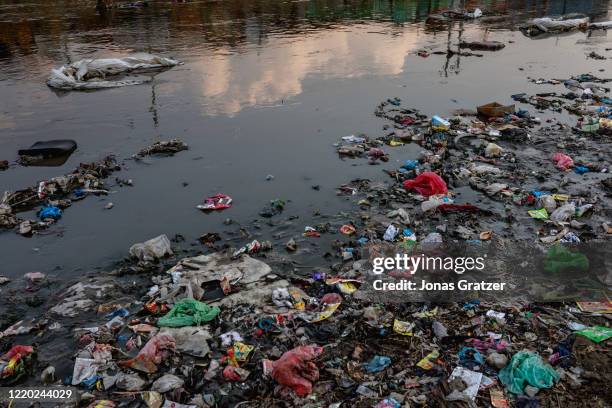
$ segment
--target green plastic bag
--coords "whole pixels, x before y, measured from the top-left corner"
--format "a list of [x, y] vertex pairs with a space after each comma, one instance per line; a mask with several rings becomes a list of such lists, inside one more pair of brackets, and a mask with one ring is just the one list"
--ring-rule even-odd
[[544, 270], [551, 273], [558, 273], [568, 269], [585, 272], [589, 270], [589, 260], [585, 255], [579, 252], [574, 252], [562, 245], [558, 244], [550, 248], [547, 253], [546, 259], [544, 262]]
[[560, 379], [559, 374], [549, 365], [544, 363], [540, 356], [536, 353], [526, 351], [522, 351], [515, 354], [508, 365], [499, 372], [499, 378], [506, 387], [509, 392], [516, 394], [522, 394], [526, 384], [539, 388], [548, 388], [552, 387], [554, 383]]
[[535, 219], [546, 220], [549, 218], [549, 214], [545, 208], [540, 208], [542, 209], [533, 210], [529, 210], [528, 213], [531, 217]]
[[592, 326], [576, 332], [578, 334], [588, 338], [589, 339], [594, 342], [599, 343], [612, 337], [612, 328], [601, 326]]
[[193, 299], [182, 299], [174, 305], [174, 307], [164, 316], [158, 320], [157, 324], [161, 327], [172, 327], [197, 326], [203, 323], [211, 321], [220, 313], [220, 309], [217, 307], [212, 307], [206, 304]]

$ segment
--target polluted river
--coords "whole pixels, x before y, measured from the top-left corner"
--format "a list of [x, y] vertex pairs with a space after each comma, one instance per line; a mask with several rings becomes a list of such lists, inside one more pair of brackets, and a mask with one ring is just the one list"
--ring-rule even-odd
[[[71, 401], [37, 399], [45, 406], [138, 407], [470, 407], [607, 406], [612, 399], [610, 388], [612, 188], [612, 93], [612, 4], [607, 0], [501, 1], [350, 0], [256, 1], [16, 1], [0, 0], [0, 386], [46, 387], [72, 392]], [[452, 262], [421, 279], [426, 259], [443, 254]], [[412, 267], [381, 262], [408, 252]]]

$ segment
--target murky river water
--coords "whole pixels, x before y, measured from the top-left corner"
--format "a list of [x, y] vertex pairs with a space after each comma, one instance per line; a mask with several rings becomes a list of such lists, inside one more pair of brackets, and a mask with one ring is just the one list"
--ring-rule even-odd
[[[249, 223], [269, 200], [277, 197], [289, 200], [285, 214], [299, 216], [296, 226], [310, 225], [315, 208], [331, 215], [354, 204], [336, 197], [334, 187], [356, 177], [383, 177], [380, 166], [339, 162], [332, 145], [341, 136], [361, 132], [380, 136], [382, 123], [372, 115], [377, 103], [392, 96], [428, 114], [441, 113], [495, 100], [508, 101], [510, 94], [535, 91], [526, 77], [564, 78], [574, 74], [609, 69], [609, 62], [585, 58], [590, 51], [605, 53], [611, 42], [604, 31], [589, 36], [582, 32], [533, 40], [516, 31], [517, 24], [531, 17], [572, 12], [586, 13], [596, 20], [609, 20], [610, 1], [487, 1], [467, 3], [506, 18], [430, 27], [422, 21], [430, 12], [461, 4], [448, 1], [329, 1], [240, 0], [172, 2], [151, 0], [148, 8], [97, 13], [93, 1], [0, 1], [0, 159], [17, 160], [17, 150], [39, 140], [71, 138], [78, 142], [79, 148], [62, 167], [22, 167], [15, 164], [0, 174], [0, 191], [18, 189], [69, 171], [82, 162], [97, 160], [110, 153], [124, 160], [153, 141], [181, 137], [191, 148], [171, 158], [155, 158], [140, 164], [129, 160], [118, 177], [134, 179], [134, 187], [110, 187], [115, 192], [104, 199], [91, 197], [68, 208], [60, 222], [45, 234], [28, 239], [11, 232], [0, 232], [0, 275], [15, 277], [33, 270], [71, 277], [126, 255], [129, 245], [163, 233], [171, 236], [180, 232], [192, 243], [202, 233], [224, 230], [226, 217]], [[175, 57], [185, 64], [156, 76], [150, 84], [95, 92], [55, 93], [44, 84], [51, 68], [83, 58], [122, 56], [134, 51], [145, 51]], [[443, 51], [462, 40], [503, 40], [507, 48], [480, 58], [438, 55], [421, 58], [417, 50]], [[203, 198], [220, 191], [234, 197], [234, 208], [207, 216], [194, 208]], [[392, 160], [403, 160], [417, 152], [416, 146], [392, 150]], [[103, 209], [107, 200], [116, 204], [112, 210]]]

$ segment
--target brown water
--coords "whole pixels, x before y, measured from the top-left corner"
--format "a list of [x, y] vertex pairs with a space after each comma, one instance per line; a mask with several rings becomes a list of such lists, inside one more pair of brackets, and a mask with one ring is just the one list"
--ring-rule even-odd
[[[330, 216], [355, 204], [335, 196], [335, 187], [356, 177], [383, 178], [382, 167], [358, 163], [340, 163], [332, 145], [342, 136], [363, 132], [375, 137], [384, 131], [372, 112], [380, 101], [394, 96], [428, 114], [447, 114], [452, 110], [495, 100], [506, 102], [512, 93], [546, 91], [527, 82], [527, 77], [564, 78], [589, 71], [604, 77], [610, 63], [585, 58], [593, 50], [609, 56], [610, 40], [606, 33], [574, 33], [533, 40], [516, 31], [517, 24], [531, 17], [572, 12], [586, 13], [596, 20], [610, 20], [610, 1], [469, 1], [467, 6], [479, 5], [487, 12], [506, 17], [497, 21], [480, 20], [433, 27], [422, 22], [430, 12], [462, 4], [449, 1], [264, 1], [151, 1], [148, 8], [97, 13], [93, 1], [0, 1], [0, 159], [16, 160], [17, 150], [39, 140], [72, 138], [80, 147], [61, 168], [13, 166], [0, 174], [0, 190], [15, 190], [69, 171], [81, 162], [97, 160], [110, 153], [123, 160], [155, 140], [178, 137], [190, 144], [190, 150], [169, 158], [152, 159], [143, 164], [129, 161], [118, 177], [134, 179], [134, 187], [111, 187], [115, 192], [105, 199], [90, 197], [66, 210], [63, 219], [46, 234], [28, 239], [9, 231], [0, 233], [0, 275], [15, 277], [32, 270], [71, 277], [126, 255], [129, 245], [160, 234], [184, 234], [189, 244], [202, 233], [232, 229], [221, 224], [228, 217], [248, 224], [271, 198], [289, 199], [283, 219], [294, 214], [300, 219], [255, 232], [262, 238], [283, 242], [305, 226], [321, 222], [313, 213], [317, 209]], [[177, 58], [186, 64], [157, 75], [151, 84], [93, 92], [56, 93], [44, 84], [50, 69], [82, 58], [122, 56], [134, 51], [147, 51]], [[419, 49], [440, 50], [455, 48], [459, 40], [503, 40], [507, 48], [480, 58], [433, 55], [424, 59], [415, 54]], [[234, 208], [207, 216], [194, 208], [203, 198], [221, 191], [234, 197]], [[392, 162], [415, 157], [419, 147], [408, 146], [392, 150]], [[108, 200], [116, 205], [111, 211], [102, 209]]]

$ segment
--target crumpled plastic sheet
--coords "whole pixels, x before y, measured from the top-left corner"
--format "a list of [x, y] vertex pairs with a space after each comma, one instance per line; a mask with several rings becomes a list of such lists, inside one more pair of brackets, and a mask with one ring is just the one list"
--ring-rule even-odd
[[304, 397], [308, 395], [312, 392], [313, 382], [319, 379], [319, 372], [315, 363], [311, 361], [323, 352], [323, 348], [315, 345], [308, 345], [295, 348], [286, 352], [277, 361], [264, 360], [264, 373], [271, 374], [272, 378], [280, 384], [293, 390], [297, 396]]
[[87, 90], [119, 87], [142, 84], [151, 80], [149, 79], [126, 79], [110, 80], [106, 78], [126, 73], [135, 73], [173, 67], [179, 64], [179, 61], [173, 59], [145, 53], [139, 53], [123, 58], [91, 59], [83, 59], [66, 66], [52, 70], [47, 82], [48, 87], [65, 90]]
[[499, 372], [499, 378], [511, 393], [516, 394], [523, 394], [525, 386], [528, 385], [539, 388], [550, 388], [560, 379], [560, 375], [549, 365], [544, 363], [542, 359], [538, 354], [527, 351], [520, 351], [513, 356], [509, 364]]
[[445, 182], [438, 174], [431, 172], [425, 172], [413, 179], [404, 181], [403, 185], [406, 190], [414, 190], [418, 193], [426, 197], [438, 194], [446, 194], [448, 190]]
[[215, 306], [211, 306], [193, 299], [182, 299], [174, 305], [174, 307], [164, 316], [158, 320], [158, 326], [163, 327], [173, 327], [198, 326], [212, 320], [220, 313], [220, 309]]
[[577, 14], [576, 18], [569, 18], [572, 16], [562, 16], [557, 18], [545, 17], [533, 19], [527, 22], [524, 28], [533, 27], [544, 33], [551, 31], [565, 31], [588, 26], [590, 19], [586, 16], [578, 16]]
[[573, 159], [569, 156], [562, 153], [555, 153], [553, 156], [553, 160], [558, 169], [565, 171], [566, 170], [572, 167], [574, 167], [574, 163]]
[[164, 234], [141, 243], [138, 243], [131, 246], [129, 250], [130, 255], [142, 261], [148, 262], [156, 260], [168, 255], [173, 255], [170, 242], [167, 236]]

